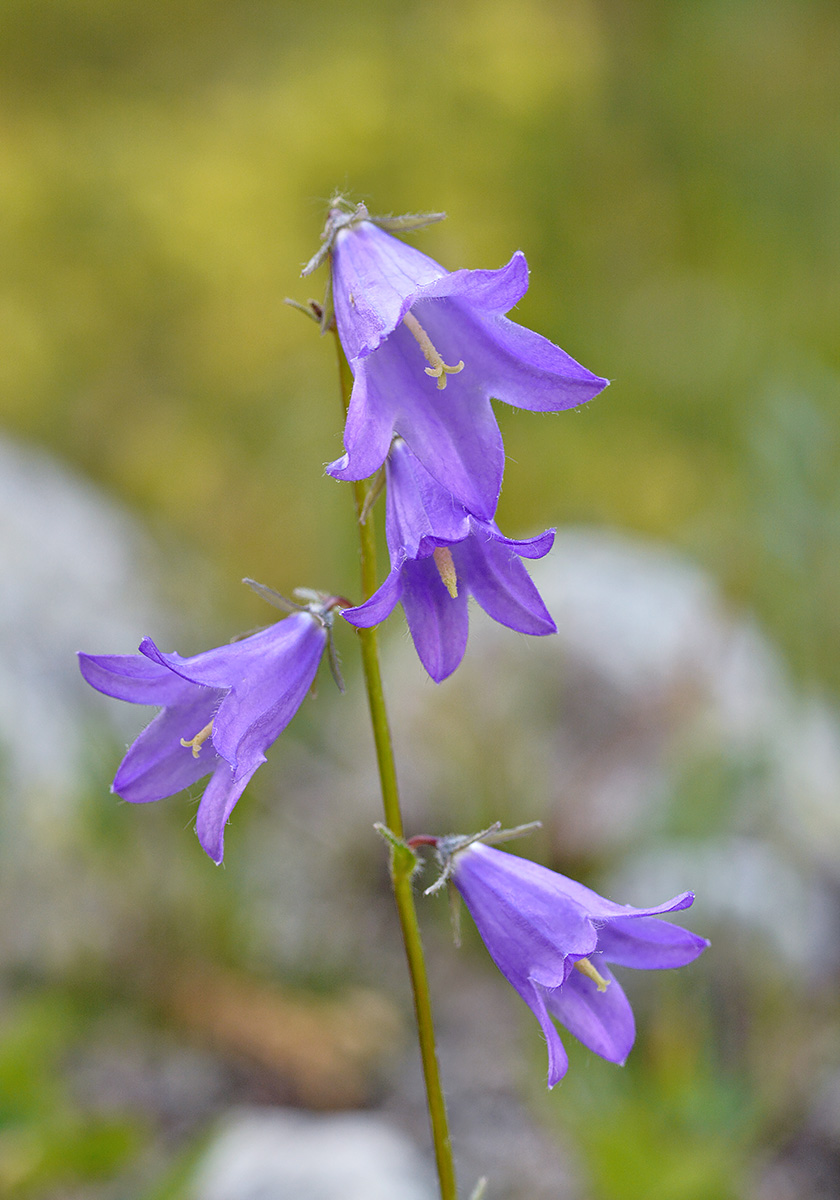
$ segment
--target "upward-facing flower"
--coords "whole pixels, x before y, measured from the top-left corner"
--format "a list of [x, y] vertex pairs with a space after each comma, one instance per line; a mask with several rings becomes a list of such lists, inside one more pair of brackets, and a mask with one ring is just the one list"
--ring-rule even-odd
[[390, 573], [378, 590], [364, 603], [341, 613], [352, 625], [368, 627], [383, 621], [401, 600], [418, 655], [431, 677], [439, 683], [457, 668], [465, 652], [468, 635], [468, 598], [470, 594], [493, 619], [517, 631], [538, 636], [553, 633], [557, 629], [520, 558], [538, 559], [550, 551], [555, 530], [548, 530], [534, 538], [518, 541], [504, 537], [494, 522], [477, 519], [426, 471], [404, 441], [396, 438], [387, 460], [386, 535], [391, 563]]
[[687, 891], [655, 907], [639, 909], [613, 903], [583, 885], [535, 863], [464, 837], [415, 838], [411, 844], [435, 843], [446, 876], [451, 878], [464, 900], [494, 963], [536, 1015], [547, 1041], [549, 1060], [548, 1084], [551, 1088], [564, 1076], [569, 1062], [551, 1017], [555, 1017], [588, 1048], [611, 1062], [623, 1064], [635, 1040], [634, 1016], [624, 992], [606, 964], [642, 969], [676, 968], [691, 962], [706, 948], [709, 942], [685, 929], [658, 918], [663, 914], [684, 909], [693, 904], [694, 894]]
[[[332, 209], [324, 238], [331, 257], [333, 300], [338, 333], [355, 377], [344, 435], [345, 455], [326, 468], [336, 479], [357, 480], [373, 474], [386, 459], [394, 433], [401, 435], [426, 469], [476, 516], [492, 520], [502, 482], [503, 446], [490, 397], [533, 411], [556, 411], [580, 405], [600, 392], [607, 384], [545, 338], [506, 319], [505, 315], [522, 297], [528, 288], [528, 266], [520, 251], [500, 270], [461, 270], [451, 273], [416, 249], [390, 235], [381, 225], [399, 226], [399, 220], [370, 219], [363, 204], [354, 210]], [[323, 252], [306, 269], [316, 266]]]
[[196, 829], [202, 847], [215, 862], [222, 862], [224, 827], [237, 801], [257, 768], [266, 761], [265, 752], [292, 719], [312, 684], [328, 637], [329, 610], [314, 608], [296, 613], [245, 639], [186, 658], [161, 652], [148, 637], [141, 642], [138, 655], [96, 656], [79, 654], [80, 668], [87, 682], [104, 694], [136, 704], [162, 706], [161, 711], [131, 745], [114, 779], [111, 790], [132, 803], [148, 803], [176, 793], [212, 772], [197, 812]]

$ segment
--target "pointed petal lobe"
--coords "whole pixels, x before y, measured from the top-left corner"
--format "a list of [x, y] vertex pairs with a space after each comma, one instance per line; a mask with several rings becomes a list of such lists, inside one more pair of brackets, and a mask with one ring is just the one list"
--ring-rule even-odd
[[618, 918], [603, 926], [599, 932], [598, 949], [603, 953], [605, 960], [617, 965], [641, 969], [666, 969], [680, 967], [694, 960], [709, 944], [707, 940], [679, 926], [653, 916]]
[[609, 983], [605, 991], [599, 991], [595, 982], [574, 969], [563, 987], [545, 993], [547, 1008], [574, 1036], [592, 1051], [611, 1062], [623, 1064], [632, 1048], [635, 1038], [635, 1023], [631, 1007], [622, 988], [599, 959], [596, 965], [599, 972]]
[[402, 603], [413, 641], [423, 665], [433, 680], [440, 683], [453, 672], [461, 662], [466, 649], [468, 629], [467, 595], [463, 590], [453, 599], [442, 582], [432, 557], [423, 560], [406, 562], [402, 570]]

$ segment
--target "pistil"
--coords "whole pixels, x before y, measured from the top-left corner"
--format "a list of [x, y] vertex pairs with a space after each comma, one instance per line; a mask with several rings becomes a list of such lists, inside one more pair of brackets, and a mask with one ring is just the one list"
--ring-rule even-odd
[[191, 739], [180, 739], [180, 744], [184, 747], [191, 747], [193, 758], [198, 758], [202, 745], [211, 736], [213, 725], [212, 720]]
[[440, 354], [432, 342], [428, 334], [411, 312], [404, 316], [404, 323], [416, 340], [429, 365], [424, 372], [431, 377], [437, 378], [437, 386], [439, 390], [445, 389], [447, 381], [446, 376], [450, 374], [456, 374], [463, 370], [464, 366], [463, 360], [459, 361], [457, 365], [453, 366], [445, 364]]
[[458, 593], [456, 569], [451, 551], [448, 546], [437, 546], [433, 552], [433, 558], [441, 579], [452, 598], [457, 598]]
[[606, 991], [610, 981], [604, 978], [587, 958], [583, 958], [574, 962], [574, 967], [586, 977], [595, 982], [598, 992], [602, 993]]

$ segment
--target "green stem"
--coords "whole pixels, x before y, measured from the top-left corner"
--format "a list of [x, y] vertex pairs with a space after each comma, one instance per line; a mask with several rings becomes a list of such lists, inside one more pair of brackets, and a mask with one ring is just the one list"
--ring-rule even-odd
[[[398, 854], [391, 849], [391, 877], [412, 989], [431, 1128], [442, 1200], [457, 1200], [457, 1190], [446, 1108], [440, 1081], [429, 987], [411, 880], [415, 859], [412, 853]], [[379, 772], [386, 825], [399, 840], [404, 836], [395, 762], [380, 669], [377, 628], [357, 629], [359, 639]], [[368, 488], [363, 480], [353, 485], [360, 540], [361, 581], [365, 600], [372, 595], [377, 586], [375, 529], [372, 509], [361, 519]], [[350, 369], [336, 333], [341, 391], [346, 413], [353, 381]]]

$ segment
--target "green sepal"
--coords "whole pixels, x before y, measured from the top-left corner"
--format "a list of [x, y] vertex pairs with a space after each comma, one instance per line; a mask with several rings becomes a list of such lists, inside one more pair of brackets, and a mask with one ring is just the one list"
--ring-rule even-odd
[[404, 232], [423, 228], [431, 224], [439, 222], [445, 219], [447, 214], [443, 212], [436, 213], [371, 216], [366, 219], [388, 232]]
[[368, 487], [358, 519], [360, 524], [365, 524], [371, 510], [384, 489], [386, 480], [386, 474], [384, 464], [382, 465], [371, 479]]
[[330, 270], [327, 275], [327, 279], [325, 287], [324, 300], [321, 307], [320, 326], [322, 335], [332, 330], [335, 323], [335, 317], [332, 282], [332, 273]]
[[363, 202], [355, 206], [344, 197], [337, 195], [331, 201], [330, 211], [325, 228], [321, 236], [322, 244], [302, 269], [301, 275], [305, 277], [311, 274], [326, 260], [334, 245], [337, 233], [344, 229], [349, 229], [364, 221], [368, 221], [389, 232], [404, 232], [422, 228], [445, 219], [446, 213], [390, 215], [371, 216]]
[[321, 327], [323, 324], [323, 311], [321, 306], [316, 300], [310, 300], [305, 304], [286, 296], [284, 303], [302, 313], [314, 321]]
[[406, 879], [411, 880], [421, 865], [419, 858], [408, 844], [396, 835], [382, 823], [376, 822], [373, 827], [390, 846], [390, 868], [392, 880], [396, 883]]
[[450, 923], [453, 936], [453, 941], [456, 948], [460, 949], [461, 943], [461, 896], [451, 878], [447, 882], [447, 890], [448, 894]]

